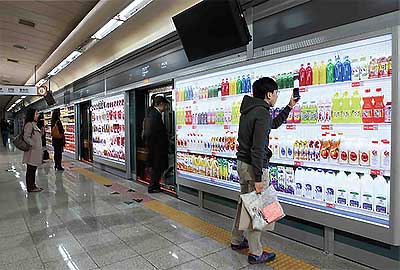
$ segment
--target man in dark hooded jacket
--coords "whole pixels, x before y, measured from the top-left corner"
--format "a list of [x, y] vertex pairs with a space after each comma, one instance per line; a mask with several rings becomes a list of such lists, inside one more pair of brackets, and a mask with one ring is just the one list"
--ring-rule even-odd
[[[272, 155], [272, 151], [268, 148], [269, 142], [269, 136], [271, 129], [276, 129], [285, 121], [296, 102], [292, 96], [288, 104], [275, 119], [272, 119], [269, 109], [275, 105], [278, 97], [278, 87], [276, 83], [273, 79], [264, 76], [253, 83], [253, 97], [245, 96], [243, 99], [240, 110], [241, 114], [239, 128], [238, 138], [239, 146], [237, 154], [238, 166], [238, 172], [240, 180], [241, 194], [251, 193], [254, 190], [259, 193], [263, 191], [266, 177], [262, 175], [267, 173], [265, 169], [269, 167], [269, 161]], [[249, 248], [248, 262], [252, 264], [264, 263], [275, 259], [275, 254], [264, 252], [260, 241], [261, 235], [261, 231], [255, 231], [250, 228], [248, 230], [248, 240], [243, 237], [243, 231], [238, 231], [238, 226], [241, 209], [241, 203], [239, 203], [236, 217], [232, 233], [232, 249], [239, 250]]]

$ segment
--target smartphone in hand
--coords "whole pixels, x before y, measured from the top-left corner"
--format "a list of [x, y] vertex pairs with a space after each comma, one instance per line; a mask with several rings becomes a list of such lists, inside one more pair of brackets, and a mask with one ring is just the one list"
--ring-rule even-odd
[[299, 80], [298, 76], [294, 76], [294, 84], [293, 95], [294, 99], [296, 102], [300, 100], [301, 96], [300, 98], [299, 85]]

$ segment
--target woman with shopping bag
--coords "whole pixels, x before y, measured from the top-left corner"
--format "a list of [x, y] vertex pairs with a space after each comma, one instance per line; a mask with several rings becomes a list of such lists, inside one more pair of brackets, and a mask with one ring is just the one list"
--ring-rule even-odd
[[[238, 164], [238, 172], [240, 180], [241, 195], [247, 194], [253, 192], [262, 193], [265, 185], [268, 185], [267, 170], [272, 153], [268, 148], [269, 142], [269, 136], [271, 129], [275, 129], [282, 125], [297, 102], [292, 95], [288, 105], [281, 112], [276, 118], [272, 119], [269, 111], [276, 103], [278, 96], [278, 87], [276, 83], [272, 78], [264, 77], [257, 80], [253, 83], [253, 97], [245, 96], [243, 99], [240, 110], [241, 115], [240, 117], [238, 138], [239, 146], [237, 154]], [[274, 253], [269, 253], [264, 251], [261, 243], [261, 230], [255, 230], [252, 223], [247, 229], [248, 240], [243, 236], [244, 231], [240, 224], [241, 212], [244, 217], [246, 212], [242, 208], [243, 201], [239, 199], [236, 217], [232, 232], [231, 246], [233, 250], [240, 250], [249, 248], [248, 261], [251, 264], [265, 263], [274, 260], [276, 256]], [[268, 229], [273, 229], [273, 225], [268, 224]]]

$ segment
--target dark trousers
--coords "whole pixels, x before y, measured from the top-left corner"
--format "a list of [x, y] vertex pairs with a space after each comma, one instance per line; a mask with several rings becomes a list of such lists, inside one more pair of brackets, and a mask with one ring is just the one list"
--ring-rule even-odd
[[37, 168], [37, 166], [28, 165], [27, 163], [26, 180], [26, 185], [28, 193], [30, 191], [31, 191], [36, 188], [35, 179], [36, 172]]
[[151, 172], [151, 177], [150, 184], [148, 188], [149, 192], [151, 190], [159, 189], [160, 187], [160, 179], [163, 173], [163, 169], [157, 164], [153, 166], [152, 165]]
[[62, 157], [63, 147], [61, 146], [54, 146], [54, 156], [55, 168], [60, 168], [62, 167], [61, 162], [62, 164]]
[[6, 132], [2, 132], [2, 140], [4, 147], [6, 147], [8, 140], [8, 133]]

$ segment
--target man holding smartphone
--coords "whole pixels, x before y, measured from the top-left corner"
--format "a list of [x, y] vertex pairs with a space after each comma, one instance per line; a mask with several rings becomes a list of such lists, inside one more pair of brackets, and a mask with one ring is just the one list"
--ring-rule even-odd
[[[272, 151], [268, 148], [269, 142], [269, 136], [271, 129], [275, 129], [281, 126], [298, 100], [292, 95], [288, 104], [275, 119], [271, 119], [270, 108], [276, 104], [278, 96], [278, 85], [274, 80], [268, 77], [264, 77], [257, 80], [253, 83], [253, 97], [245, 96], [243, 99], [240, 110], [241, 114], [240, 118], [238, 138], [239, 146], [237, 154], [238, 166], [237, 165], [242, 195], [254, 191], [261, 193], [264, 188], [266, 177], [262, 177], [269, 165], [269, 161], [272, 155]], [[239, 203], [232, 233], [231, 249], [236, 250], [240, 250], [249, 248], [248, 261], [252, 264], [264, 263], [274, 260], [276, 255], [273, 253], [268, 253], [264, 251], [260, 241], [261, 235], [261, 231], [253, 231], [250, 224], [247, 236], [248, 240], [243, 236], [243, 232], [238, 229], [239, 220], [241, 209], [241, 203]]]

